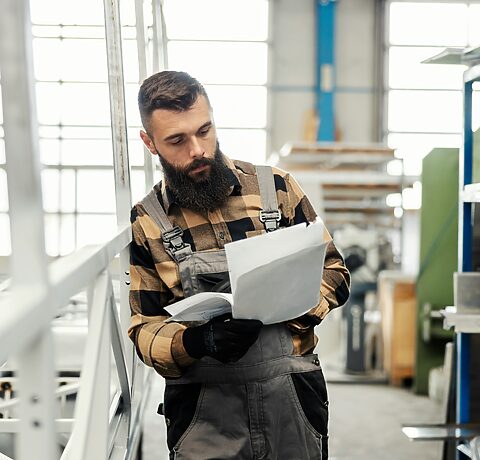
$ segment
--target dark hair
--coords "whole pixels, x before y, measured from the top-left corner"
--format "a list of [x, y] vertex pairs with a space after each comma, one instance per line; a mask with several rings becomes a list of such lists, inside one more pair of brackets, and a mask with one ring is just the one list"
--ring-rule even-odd
[[149, 123], [151, 115], [155, 109], [163, 109], [180, 112], [185, 111], [192, 107], [200, 95], [204, 95], [208, 102], [208, 97], [204, 88], [197, 80], [185, 72], [173, 71], [162, 71], [151, 76], [144, 81], [141, 86], [138, 95], [138, 103], [142, 123], [146, 131], [149, 132]]

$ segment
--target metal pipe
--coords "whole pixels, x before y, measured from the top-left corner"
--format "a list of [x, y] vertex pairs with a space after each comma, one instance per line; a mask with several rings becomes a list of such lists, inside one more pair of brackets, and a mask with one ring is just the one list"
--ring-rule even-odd
[[109, 89], [114, 167], [117, 217], [118, 226], [129, 224], [131, 206], [130, 175], [127, 136], [127, 127], [125, 105], [125, 98], [123, 68], [121, 37], [121, 26], [118, 0], [104, 0], [107, 55]]
[[[137, 35], [137, 47], [139, 71], [139, 79], [140, 85], [147, 77], [147, 44], [144, 21], [144, 10], [143, 8], [144, 0], [135, 0], [136, 29]], [[153, 158], [149, 150], [143, 145], [144, 157], [145, 189], [145, 193], [148, 193], [154, 184], [154, 170], [155, 168]]]
[[152, 0], [153, 24], [153, 74], [162, 70], [168, 67], [168, 60], [167, 45], [165, 21], [164, 18], [162, 4], [161, 0]]

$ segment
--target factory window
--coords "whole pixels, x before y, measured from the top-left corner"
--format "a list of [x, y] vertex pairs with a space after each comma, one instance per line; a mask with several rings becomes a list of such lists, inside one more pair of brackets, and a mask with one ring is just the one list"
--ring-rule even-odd
[[[442, 52], [446, 48], [460, 48], [480, 46], [480, 32], [478, 25], [480, 18], [480, 4], [466, 1], [436, 2], [390, 1], [387, 10], [388, 35], [387, 40], [388, 82], [387, 94], [388, 104], [386, 133], [389, 146], [395, 148], [399, 157], [403, 158], [405, 173], [409, 175], [420, 175], [423, 157], [436, 147], [460, 147], [462, 140], [462, 75], [466, 67], [461, 65], [435, 64], [422, 64], [422, 61]], [[475, 93], [474, 98], [474, 130], [480, 125], [480, 113], [476, 110], [480, 104], [480, 93]]]
[[265, 161], [267, 152], [267, 76], [268, 50], [268, 0], [262, 0], [175, 0], [166, 0], [164, 4], [166, 20], [168, 44], [168, 66], [172, 69], [186, 71], [204, 84], [211, 100], [221, 149], [229, 156], [241, 160], [261, 163]]
[[[31, 9], [34, 58], [39, 129], [39, 142], [45, 217], [46, 251], [51, 257], [67, 254], [84, 245], [101, 243], [113, 235], [116, 229], [114, 185], [103, 5], [103, 0], [41, 0], [31, 0]], [[260, 162], [266, 158], [267, 132], [267, 100], [268, 0], [206, 1], [165, 0], [164, 5], [168, 39], [169, 67], [187, 71], [204, 83], [211, 99], [221, 147], [224, 152], [235, 158]], [[143, 147], [138, 134], [141, 125], [136, 100], [139, 79], [135, 23], [135, 2], [121, 0], [121, 13], [128, 136], [133, 203], [144, 196]], [[0, 96], [0, 236], [0, 256], [10, 254], [9, 228], [6, 186], [4, 134]], [[146, 25], [151, 35], [152, 16], [147, 10]]]

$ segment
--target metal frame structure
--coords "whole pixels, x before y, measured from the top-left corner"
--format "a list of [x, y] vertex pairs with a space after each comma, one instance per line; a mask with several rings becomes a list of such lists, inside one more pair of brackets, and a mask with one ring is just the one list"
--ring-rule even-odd
[[[455, 360], [456, 372], [452, 375], [456, 378], [455, 385], [455, 423], [431, 424], [411, 426], [404, 426], [403, 431], [410, 439], [419, 440], [441, 440], [454, 442], [456, 447], [456, 456], [458, 460], [462, 460], [466, 458], [480, 458], [480, 420], [472, 420], [471, 407], [472, 394], [478, 399], [478, 389], [471, 386], [471, 359], [474, 352], [471, 334], [480, 334], [480, 316], [477, 309], [466, 310], [459, 305], [446, 307], [437, 313], [444, 317], [444, 329], [455, 328], [456, 353]], [[480, 81], [480, 66], [477, 61], [463, 73], [463, 140], [459, 158], [459, 180], [458, 233], [458, 258], [457, 269], [458, 273], [467, 273], [473, 271], [473, 251], [475, 218], [472, 203], [480, 203], [480, 183], [473, 184], [474, 146], [474, 140], [472, 124], [473, 94], [473, 83]], [[461, 295], [457, 293], [455, 301], [460, 303]], [[444, 455], [450, 452], [449, 446], [445, 446]], [[446, 422], [448, 418], [448, 410], [445, 406]], [[447, 372], [447, 378], [450, 382], [451, 373]], [[448, 397], [445, 397], [446, 403], [448, 407]], [[433, 63], [436, 56], [430, 59]]]
[[[463, 135], [463, 144], [460, 155], [459, 168], [459, 195], [460, 199], [458, 225], [458, 272], [467, 272], [472, 271], [472, 255], [474, 216], [472, 212], [472, 202], [480, 202], [477, 197], [465, 193], [465, 188], [473, 183], [473, 151], [472, 108], [473, 84], [480, 80], [480, 64], [465, 71], [463, 85], [464, 114]], [[470, 333], [462, 332], [457, 334], [456, 340], [457, 346], [457, 368], [456, 419], [457, 423], [471, 423], [470, 404], [472, 390], [470, 383], [470, 356], [471, 352]], [[466, 458], [465, 453], [459, 452], [458, 459]]]
[[[3, 284], [9, 289], [1, 297], [2, 321], [0, 325], [0, 364], [13, 355], [18, 363], [15, 378], [15, 397], [0, 404], [0, 411], [15, 409], [16, 418], [0, 419], [0, 432], [17, 433], [15, 459], [23, 460], [35, 458], [39, 460], [66, 459], [132, 459], [136, 457], [141, 433], [141, 417], [148, 392], [151, 373], [143, 374], [144, 367], [135, 356], [133, 346], [126, 336], [130, 315], [128, 303], [129, 266], [128, 248], [131, 238], [129, 218], [131, 206], [130, 170], [128, 157], [119, 0], [104, 0], [110, 103], [116, 196], [117, 232], [106, 244], [83, 248], [68, 256], [48, 264], [44, 240], [44, 216], [41, 189], [30, 14], [28, 0], [2, 0], [0, 23], [0, 58], [7, 167], [8, 187], [12, 245], [11, 282]], [[80, 380], [56, 389], [53, 359], [52, 321], [63, 306], [86, 287], [88, 295], [89, 323], [86, 347]], [[140, 79], [146, 78], [148, 48], [143, 19], [144, 0], [136, 0]], [[56, 399], [78, 393], [73, 419], [57, 419]], [[164, 48], [165, 32], [158, 32], [159, 23], [164, 25], [161, 0], [151, 0], [154, 13], [154, 37], [161, 40]], [[146, 159], [146, 191], [153, 185], [153, 164], [149, 155]], [[119, 384], [112, 392], [110, 371], [112, 354]], [[120, 279], [120, 305], [114, 298], [112, 277]], [[59, 447], [58, 435], [62, 433], [71, 433], [63, 453]], [[156, 57], [156, 68], [163, 68], [164, 58]], [[0, 454], [0, 458], [7, 460], [7, 456]], [[115, 263], [118, 254], [120, 263]]]

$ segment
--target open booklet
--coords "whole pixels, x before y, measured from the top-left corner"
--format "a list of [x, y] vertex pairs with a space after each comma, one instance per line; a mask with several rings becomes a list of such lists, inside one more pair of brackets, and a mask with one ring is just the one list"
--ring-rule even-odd
[[167, 321], [205, 321], [224, 313], [231, 312], [234, 318], [243, 319], [259, 319], [266, 325], [290, 320], [304, 314], [319, 303], [320, 291], [326, 248], [331, 239], [320, 218], [315, 222], [308, 226], [304, 223], [259, 236], [230, 243], [225, 246], [232, 290], [232, 294], [211, 292], [199, 293], [168, 306], [166, 310], [173, 316]]

